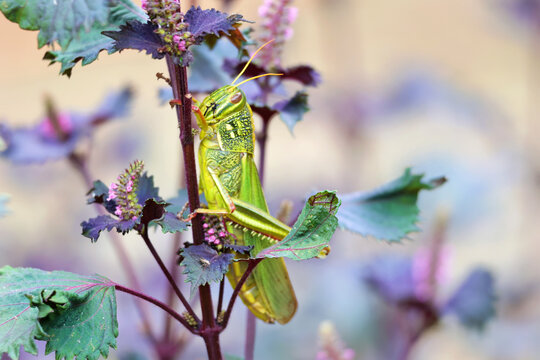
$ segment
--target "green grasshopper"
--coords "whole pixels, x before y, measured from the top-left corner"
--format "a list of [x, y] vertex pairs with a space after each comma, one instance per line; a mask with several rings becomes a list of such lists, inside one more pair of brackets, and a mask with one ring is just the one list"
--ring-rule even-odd
[[[255, 254], [283, 239], [291, 230], [287, 225], [270, 215], [268, 209], [253, 156], [255, 139], [252, 111], [243, 92], [238, 86], [257, 77], [282, 74], [266, 74], [248, 79], [236, 85], [235, 83], [258, 52], [265, 44], [255, 52], [243, 69], [233, 82], [211, 93], [201, 103], [194, 99], [193, 109], [200, 129], [199, 163], [200, 169], [200, 190], [205, 193], [208, 209], [197, 209], [196, 212], [217, 215], [224, 218], [227, 225], [227, 230], [236, 237], [238, 245], [252, 245]], [[269, 323], [278, 322], [285, 325], [293, 316], [297, 307], [297, 301], [283, 258], [264, 259], [254, 270], [242, 287], [239, 296], [255, 316]], [[248, 266], [245, 262], [240, 261], [232, 263], [227, 276], [234, 289]]]

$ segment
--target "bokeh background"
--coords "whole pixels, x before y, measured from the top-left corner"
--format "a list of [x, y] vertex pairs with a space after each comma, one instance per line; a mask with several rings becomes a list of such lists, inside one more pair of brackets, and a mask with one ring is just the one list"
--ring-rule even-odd
[[[380, 359], [377, 348], [386, 345], [379, 325], [387, 307], [360, 281], [361, 266], [382, 254], [411, 254], [429, 246], [437, 218], [443, 214], [449, 219], [444, 237], [449, 256], [446, 275], [440, 285], [441, 297], [453, 291], [472, 268], [482, 265], [495, 274], [498, 299], [497, 316], [482, 333], [465, 330], [453, 318], [446, 318], [418, 342], [412, 352], [411, 359], [537, 359], [540, 352], [540, 326], [538, 248], [539, 181], [537, 101], [540, 84], [540, 21], [535, 0], [430, 1], [425, 0], [380, 1], [376, 0], [296, 0], [299, 13], [292, 38], [285, 48], [283, 65], [309, 64], [321, 73], [323, 84], [310, 91], [310, 111], [291, 133], [278, 119], [271, 124], [265, 183], [267, 196], [274, 212], [283, 198], [299, 199], [314, 189], [336, 189], [340, 192], [367, 190], [400, 176], [406, 166], [429, 177], [444, 175], [450, 180], [441, 189], [420, 193], [421, 233], [410, 235], [411, 240], [394, 246], [338, 231], [327, 259], [287, 264], [300, 304], [296, 317], [287, 326], [258, 324], [256, 359], [314, 359], [318, 350], [318, 327], [322, 321], [331, 321], [347, 347], [355, 349], [357, 359]], [[45, 51], [37, 49], [36, 33], [24, 31], [1, 16], [0, 21], [0, 120], [11, 125], [33, 124], [44, 115], [43, 95], [51, 95], [61, 109], [92, 110], [107, 92], [129, 84], [137, 95], [128, 117], [99, 128], [94, 138], [90, 167], [93, 177], [109, 184], [132, 159], [143, 159], [165, 198], [174, 196], [179, 183], [181, 159], [175, 113], [167, 106], [160, 105], [155, 72], [166, 72], [165, 63], [131, 50], [109, 56], [102, 53], [98, 61], [82, 68], [77, 64], [70, 79], [58, 75], [59, 67], [41, 60]], [[95, 215], [95, 209], [85, 205], [87, 187], [65, 160], [30, 166], [16, 166], [0, 160], [0, 193], [10, 194], [10, 214], [0, 220], [0, 265], [31, 266], [49, 270], [58, 269], [88, 274], [96, 272], [121, 282], [126, 280], [106, 235], [95, 244], [80, 235], [80, 222]], [[132, 299], [119, 294], [120, 348], [110, 358], [122, 358], [132, 351], [151, 356], [140, 330]], [[136, 264], [145, 288], [159, 297], [164, 295], [166, 285], [140, 238], [129, 234], [123, 240]], [[242, 355], [245, 308], [236, 306], [232, 323], [222, 337], [224, 353]], [[258, 22], [258, 1], [233, 1], [228, 11]], [[202, 341], [194, 339], [183, 356], [187, 359], [205, 359]], [[164, 257], [170, 256], [170, 237], [155, 233], [155, 243]], [[219, 0], [197, 1], [204, 8], [223, 8]], [[158, 327], [164, 315], [151, 309]]]

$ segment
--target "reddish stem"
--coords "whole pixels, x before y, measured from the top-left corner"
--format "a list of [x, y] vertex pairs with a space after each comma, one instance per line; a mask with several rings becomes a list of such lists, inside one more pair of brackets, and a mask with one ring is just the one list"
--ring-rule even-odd
[[254, 269], [263, 259], [249, 259], [248, 262], [248, 267], [239, 281], [236, 285], [232, 295], [231, 296], [225, 315], [222, 326], [223, 330], [226, 328], [235, 302], [240, 290], [247, 279]]
[[166, 304], [152, 297], [140, 292], [123, 286], [118, 284], [114, 284], [116, 290], [120, 291], [125, 292], [145, 300], [161, 308], [170, 314], [174, 318], [184, 325], [188, 330], [194, 334], [198, 334], [198, 331], [188, 324], [185, 318], [180, 314], [171, 308]]
[[[170, 56], [166, 57], [174, 98], [181, 101], [182, 106], [176, 104], [176, 109], [180, 134], [180, 140], [183, 152], [184, 164], [184, 172], [186, 176], [186, 185], [191, 213], [200, 207], [199, 196], [194, 148], [194, 143], [191, 124], [191, 109], [192, 105], [191, 96], [188, 92], [187, 75], [186, 68], [175, 64]], [[199, 287], [199, 291], [202, 314], [202, 323], [201, 336], [203, 336], [207, 349], [208, 355], [210, 360], [218, 360], [222, 358], [219, 342], [219, 333], [220, 327], [216, 327], [210, 286], [207, 284]], [[200, 216], [195, 216], [192, 220], [193, 243], [202, 245], [204, 237], [202, 224]]]
[[184, 306], [191, 316], [199, 323], [201, 322], [181, 292], [176, 283], [174, 279], [170, 273], [148, 237], [147, 228], [146, 228], [140, 233], [150, 251], [164, 274], [172, 287], [174, 291]]

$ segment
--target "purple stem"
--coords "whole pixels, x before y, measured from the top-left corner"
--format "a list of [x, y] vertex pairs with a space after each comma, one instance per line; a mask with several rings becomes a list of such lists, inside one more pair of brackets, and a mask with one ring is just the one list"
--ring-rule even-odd
[[116, 290], [131, 294], [135, 296], [145, 300], [159, 307], [164, 310], [181, 323], [193, 334], [198, 334], [198, 331], [191, 326], [182, 315], [178, 313], [166, 304], [152, 297], [140, 292], [123, 286], [118, 284], [114, 284]]
[[[182, 105], [176, 105], [177, 116], [184, 162], [184, 171], [186, 178], [186, 186], [188, 193], [189, 202], [191, 213], [200, 207], [199, 198], [198, 183], [194, 150], [194, 143], [191, 124], [191, 96], [188, 92], [187, 75], [186, 67], [182, 67], [175, 64], [170, 56], [166, 57], [174, 98], [180, 101]], [[221, 349], [219, 343], [219, 332], [221, 327], [216, 326], [210, 286], [207, 284], [199, 287], [199, 291], [202, 314], [202, 324], [201, 335], [204, 339], [209, 359], [212, 360], [222, 360]], [[192, 230], [194, 243], [198, 245], [203, 243], [204, 236], [201, 217], [196, 215], [192, 220]]]
[[191, 316], [199, 323], [201, 322], [181, 292], [176, 283], [174, 279], [168, 270], [161, 258], [157, 252], [148, 236], [147, 228], [146, 228], [140, 233], [151, 253], [169, 282], [177, 296]]
[[235, 302], [240, 290], [247, 279], [254, 269], [263, 259], [249, 259], [248, 262], [248, 267], [244, 273], [240, 280], [237, 284], [229, 301], [229, 302], [222, 325], [222, 329], [226, 328]]

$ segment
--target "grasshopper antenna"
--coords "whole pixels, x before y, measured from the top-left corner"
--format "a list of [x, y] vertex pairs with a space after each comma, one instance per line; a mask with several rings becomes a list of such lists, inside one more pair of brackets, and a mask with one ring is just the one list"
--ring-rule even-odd
[[235, 85], [235, 83], [242, 75], [246, 70], [249, 65], [255, 57], [265, 46], [274, 41], [274, 39], [272, 39], [261, 46], [254, 52], [242, 70], [233, 81], [232, 80], [231, 86], [237, 87], [247, 82], [255, 79], [258, 78], [266, 76], [280, 76], [284, 74], [270, 73], [264, 74], [253, 77], [245, 80]]

